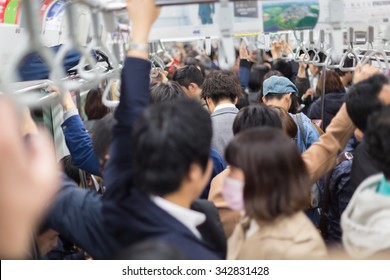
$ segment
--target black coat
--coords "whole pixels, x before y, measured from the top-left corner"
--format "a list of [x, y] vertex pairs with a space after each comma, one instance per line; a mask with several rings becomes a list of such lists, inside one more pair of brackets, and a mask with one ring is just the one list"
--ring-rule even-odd
[[[333, 118], [337, 113], [340, 109], [344, 101], [345, 97], [345, 92], [341, 92], [343, 93], [329, 93], [325, 94], [325, 96], [324, 121], [323, 119], [324, 125], [323, 127], [325, 131], [327, 129], [326, 128], [330, 123]], [[318, 99], [314, 101], [311, 105], [308, 113], [308, 117], [311, 119], [321, 119], [321, 102], [322, 98], [318, 98]]]

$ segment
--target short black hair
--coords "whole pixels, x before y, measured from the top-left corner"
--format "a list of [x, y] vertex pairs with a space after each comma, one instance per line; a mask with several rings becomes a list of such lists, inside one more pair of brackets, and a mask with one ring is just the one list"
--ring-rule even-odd
[[185, 98], [187, 97], [185, 93], [178, 83], [170, 81], [165, 83], [164, 82], [160, 82], [151, 87], [150, 94], [150, 103], [153, 104], [169, 101], [179, 98]]
[[282, 125], [279, 114], [271, 108], [267, 106], [262, 104], [256, 105], [251, 105], [244, 108], [240, 110], [235, 119], [233, 123], [233, 134], [235, 135], [242, 131], [246, 130], [250, 128], [266, 126], [278, 128], [282, 129]]
[[143, 192], [161, 196], [176, 192], [179, 188], [183, 180], [187, 175], [191, 164], [199, 164], [204, 171], [207, 167], [210, 151], [212, 133], [211, 120], [208, 112], [202, 108], [198, 101], [187, 98], [162, 103], [151, 106], [144, 111], [134, 128], [132, 138], [132, 146], [134, 150], [133, 164], [134, 168], [134, 181], [136, 186]]
[[368, 118], [372, 113], [380, 110], [384, 105], [379, 99], [378, 97], [384, 85], [389, 84], [389, 79], [382, 74], [376, 74], [371, 77], [360, 82], [352, 86], [346, 96], [346, 106], [348, 114], [355, 126], [363, 132], [365, 132], [367, 128], [367, 122]]
[[71, 156], [69, 155], [65, 156], [60, 160], [60, 161], [63, 167], [65, 174], [71, 179], [78, 184], [79, 186], [81, 182], [79, 170], [76, 166], [73, 165]]
[[272, 65], [272, 70], [276, 70], [283, 74], [283, 76], [291, 80], [293, 76], [293, 69], [291, 64], [292, 63], [283, 59], [277, 59]]
[[380, 111], [373, 114], [369, 117], [367, 131], [365, 134], [365, 140], [367, 144], [368, 148], [368, 152], [370, 156], [374, 159], [375, 163], [384, 174], [387, 179], [390, 179], [390, 107], [383, 107]]
[[214, 103], [217, 104], [224, 99], [228, 99], [233, 102], [242, 95], [242, 90], [241, 86], [239, 82], [234, 75], [234, 74], [226, 72], [218, 71], [214, 71], [209, 74], [203, 85], [202, 92], [202, 98], [206, 99], [207, 98], [211, 98]]
[[187, 65], [176, 70], [176, 71], [173, 76], [172, 80], [176, 82], [182, 86], [186, 88], [188, 88], [191, 83], [195, 83], [197, 86], [201, 88], [203, 84], [204, 80], [201, 70], [199, 70], [196, 66], [192, 65]]
[[[350, 68], [354, 66], [354, 59], [347, 57], [346, 58], [344, 61], [343, 66], [345, 68]], [[342, 77], [347, 73], [349, 72], [343, 71], [342, 71], [338, 68], [337, 67], [334, 71], [341, 77]]]

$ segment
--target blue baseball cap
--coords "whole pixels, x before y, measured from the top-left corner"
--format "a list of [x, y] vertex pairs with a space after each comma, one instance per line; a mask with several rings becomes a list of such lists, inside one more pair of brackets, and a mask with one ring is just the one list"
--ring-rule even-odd
[[297, 97], [298, 95], [298, 90], [296, 87], [288, 78], [279, 76], [271, 76], [270, 78], [266, 79], [263, 83], [263, 96], [266, 96], [271, 93], [274, 94], [279, 94], [294, 93]]

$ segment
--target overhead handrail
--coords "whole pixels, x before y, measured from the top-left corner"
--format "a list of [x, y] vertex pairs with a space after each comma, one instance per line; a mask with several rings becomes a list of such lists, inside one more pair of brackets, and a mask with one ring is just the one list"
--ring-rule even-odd
[[368, 29], [368, 34], [367, 38], [368, 44], [368, 49], [361, 61], [362, 66], [363, 65], [368, 63], [372, 60], [375, 60], [380, 66], [384, 61], [386, 72], [390, 71], [389, 70], [389, 60], [387, 55], [384, 49], [386, 46], [387, 41], [383, 44], [382, 48], [378, 49], [374, 49], [373, 47], [374, 37], [374, 29], [371, 25]]
[[[24, 104], [28, 105], [30, 108], [41, 107], [47, 104], [52, 103], [59, 96], [59, 92], [49, 92], [49, 89], [55, 84], [50, 80], [39, 80], [35, 81], [18, 82], [13, 84], [14, 91], [12, 96], [22, 100]], [[44, 90], [44, 92], [41, 91]]]
[[173, 57], [171, 55], [166, 49], [162, 41], [160, 40], [157, 42], [160, 50], [157, 50], [157, 54], [161, 54], [163, 58], [168, 60], [167, 64], [165, 61], [163, 61], [164, 65], [164, 69], [171, 66], [175, 61]]
[[355, 66], [353, 67], [344, 67], [344, 64], [347, 59], [352, 57], [356, 60], [356, 64], [354, 65], [360, 64], [361, 60], [360, 62], [359, 54], [356, 51], [353, 46], [354, 42], [354, 30], [353, 28], [349, 28], [347, 34], [348, 40], [349, 42], [348, 47], [341, 60], [339, 64], [339, 69], [344, 72], [355, 71]]
[[[89, 6], [91, 14], [92, 35], [92, 39], [87, 48], [87, 52], [91, 52], [95, 49], [98, 49], [104, 52], [108, 57], [113, 69], [108, 71], [112, 71], [117, 72], [120, 68], [118, 61], [116, 58], [107, 47], [105, 43], [102, 42], [101, 37], [100, 28], [102, 25], [100, 21], [99, 13], [91, 7]], [[86, 57], [82, 56], [80, 60], [78, 71], [79, 75], [83, 78], [87, 80], [95, 80], [100, 81], [106, 78], [107, 73], [102, 73], [94, 69], [91, 71], [86, 71], [82, 65], [86, 63]], [[119, 78], [119, 72], [118, 75]]]
[[[280, 35], [280, 42], [282, 49], [282, 58], [290, 59], [292, 58], [291, 55], [295, 53], [293, 51], [290, 47], [289, 42], [289, 33], [285, 33]], [[284, 35], [284, 40], [283, 40], [282, 36]], [[282, 42], [284, 41], [284, 43]]]
[[266, 34], [259, 34], [257, 41], [258, 45], [257, 46], [258, 48], [263, 50], [267, 52], [270, 50], [271, 42], [271, 37], [269, 33], [264, 33]]
[[[105, 27], [105, 30], [111, 33], [117, 31], [119, 27], [117, 24], [114, 16], [102, 13], [102, 8], [104, 5], [104, 1], [83, 0], [79, 0], [79, 2], [83, 2], [89, 7], [91, 18], [91, 24], [92, 26], [91, 31], [92, 39], [87, 48], [87, 52], [91, 52], [96, 49], [100, 50], [106, 54], [110, 63], [112, 68], [102, 73], [102, 72], [95, 68], [90, 71], [86, 71], [83, 66], [78, 69], [80, 77], [89, 81], [94, 80], [98, 83], [105, 79], [107, 82], [102, 98], [102, 103], [108, 107], [117, 107], [120, 101], [109, 100], [112, 85], [120, 78], [121, 69], [119, 53], [117, 49], [117, 55], [113, 54], [102, 40], [101, 36], [102, 36], [100, 28]], [[86, 58], [82, 57], [80, 60], [80, 65], [82, 65], [86, 62]], [[102, 22], [100, 16], [104, 17]]]
[[[318, 67], [322, 67], [327, 65], [327, 61], [326, 60], [330, 55], [330, 48], [327, 49], [325, 46], [325, 32], [324, 30], [320, 30], [319, 36], [320, 46], [318, 50], [315, 54], [314, 58], [313, 65]], [[325, 58], [321, 63], [321, 59], [320, 55], [322, 52], [325, 56]]]
[[[79, 74], [81, 71], [81, 78], [84, 70], [84, 62], [87, 62], [91, 65], [96, 65], [96, 59], [92, 56], [91, 52], [89, 52], [78, 42], [77, 37], [77, 31], [74, 23], [77, 22], [75, 17], [76, 11], [74, 3], [68, 2], [66, 7], [65, 12], [66, 19], [68, 23], [68, 31], [67, 42], [59, 50], [55, 57], [55, 65], [63, 65], [63, 61], [67, 53], [72, 50], [76, 51], [84, 58], [80, 60], [78, 66], [76, 67]], [[81, 85], [73, 81], [64, 81], [64, 87], [68, 90], [73, 90], [77, 89]], [[64, 78], [64, 75], [59, 77], [54, 77], [58, 80]], [[62, 75], [65, 73], [57, 73]]]
[[[54, 63], [54, 56], [51, 50], [43, 45], [41, 41], [41, 34], [40, 25], [38, 20], [39, 16], [39, 1], [22, 0], [22, 12], [23, 16], [21, 25], [26, 29], [28, 38], [28, 43], [23, 44], [21, 49], [16, 52], [10, 60], [9, 67], [3, 73], [2, 86], [5, 93], [13, 93], [14, 91], [13, 84], [18, 81], [17, 70], [27, 56], [33, 54], [37, 54], [47, 66], [53, 77], [59, 77], [63, 70], [61, 66]], [[31, 99], [27, 99], [21, 100], [27, 105], [31, 105]], [[56, 84], [61, 87], [61, 80], [55, 80]], [[23, 95], [23, 98], [27, 96]]]
[[164, 71], [166, 67], [166, 66], [163, 60], [159, 57], [159, 53], [163, 53], [165, 51], [161, 50], [162, 51], [158, 52], [157, 47], [158, 42], [152, 42], [148, 45], [150, 46], [150, 50], [149, 59], [151, 63], [151, 70], [150, 77], [153, 78], [157, 78], [159, 75], [159, 70]]
[[[304, 58], [307, 54], [308, 56], [307, 50], [304, 43], [304, 32], [302, 31], [300, 32], [300, 36], [299, 40], [297, 36], [296, 35], [296, 34], [294, 29], [294, 35], [296, 39], [299, 43], [299, 45], [295, 53], [294, 57], [294, 61], [297, 62], [304, 62]], [[303, 56], [301, 56], [301, 51], [303, 51]]]
[[[308, 64], [312, 64], [320, 61], [318, 53], [318, 51], [315, 47], [314, 35], [314, 31], [310, 29], [309, 34], [309, 46], [306, 50], [306, 54], [302, 57], [304, 63]], [[310, 58], [310, 56], [309, 52], [312, 51], [314, 55], [313, 54], [313, 58]]]

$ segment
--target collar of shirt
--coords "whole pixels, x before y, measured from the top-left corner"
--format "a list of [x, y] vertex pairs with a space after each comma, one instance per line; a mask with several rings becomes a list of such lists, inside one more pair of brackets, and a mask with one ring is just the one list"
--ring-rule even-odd
[[257, 232], [260, 228], [260, 227], [257, 222], [253, 219], [251, 219], [249, 227], [245, 234], [246, 235], [246, 239], [248, 239]]
[[216, 106], [214, 110], [214, 112], [221, 109], [228, 108], [235, 108], [237, 107], [233, 104], [231, 103], [227, 103], [225, 104], [221, 104]]
[[309, 79], [310, 83], [310, 86], [315, 89], [316, 89], [318, 83], [319, 73], [315, 75], [312, 75], [312, 74], [309, 69], [308, 74]]
[[189, 209], [180, 206], [160, 197], [156, 196], [151, 196], [151, 200], [159, 207], [165, 211], [176, 219], [188, 228], [197, 238], [202, 239], [201, 234], [196, 227], [204, 223], [206, 219], [206, 215], [202, 213]]

